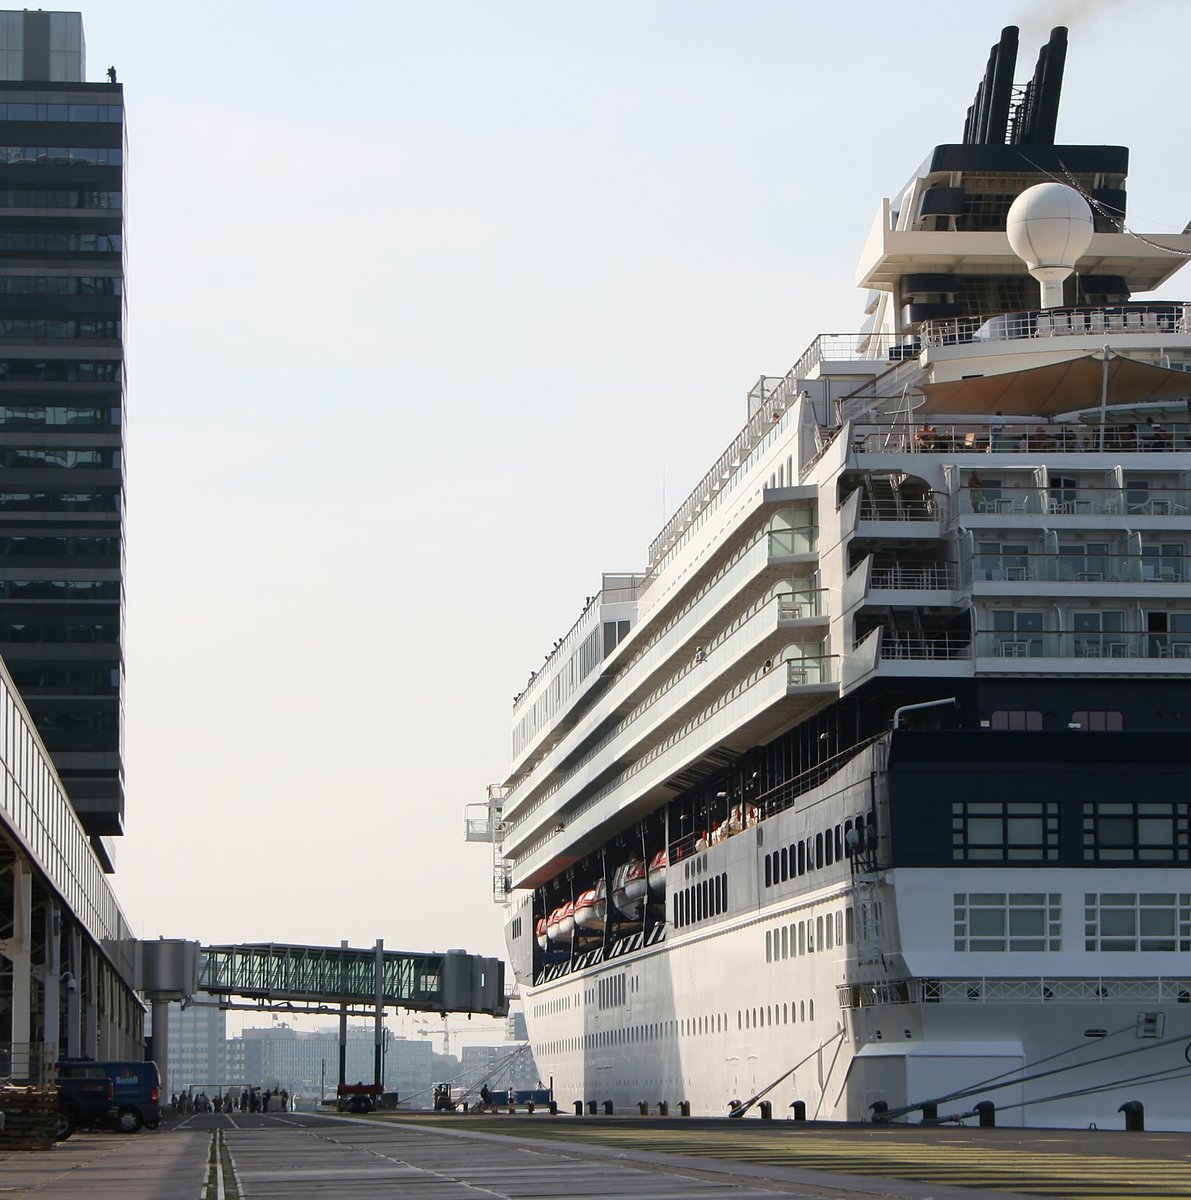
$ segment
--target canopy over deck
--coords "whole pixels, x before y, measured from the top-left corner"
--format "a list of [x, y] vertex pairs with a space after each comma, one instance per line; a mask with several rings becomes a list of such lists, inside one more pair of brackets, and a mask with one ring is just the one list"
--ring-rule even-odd
[[[1088, 355], [1029, 369], [920, 386], [927, 400], [915, 413], [987, 414], [999, 411], [1008, 416], [1051, 416], [1098, 406], [1102, 399], [1104, 360], [1101, 355]], [[1143, 362], [1109, 351], [1107, 403], [1109, 407], [1191, 397], [1191, 374]]]

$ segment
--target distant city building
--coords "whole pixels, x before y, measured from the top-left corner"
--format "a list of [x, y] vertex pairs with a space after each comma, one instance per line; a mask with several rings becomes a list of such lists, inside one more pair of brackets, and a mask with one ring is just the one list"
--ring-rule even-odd
[[203, 1089], [211, 1096], [230, 1082], [227, 1070], [226, 1051], [226, 1013], [216, 1005], [193, 1004], [183, 1007], [179, 1002], [168, 1005], [168, 1035], [169, 1055], [168, 1074], [162, 1085], [167, 1097], [191, 1089], [196, 1093]]
[[[242, 1036], [228, 1042], [228, 1061], [233, 1083], [272, 1089], [285, 1088], [294, 1096], [320, 1098], [323, 1092], [332, 1097], [339, 1081], [339, 1052], [338, 1029], [332, 1028], [309, 1032], [297, 1031], [283, 1025], [244, 1029]], [[384, 1089], [395, 1092], [415, 1106], [430, 1107], [432, 1079], [431, 1061], [432, 1049], [428, 1042], [399, 1039], [386, 1029], [382, 1039]], [[346, 1078], [349, 1083], [374, 1081], [375, 1032], [371, 1026], [351, 1026], [347, 1033]]]
[[111, 71], [108, 82], [86, 82], [82, 17], [77, 12], [0, 11], [0, 417], [0, 649], [83, 826], [107, 872], [112, 870], [111, 852], [101, 839], [123, 833], [124, 793], [122, 760], [124, 467], [123, 238], [125, 132], [122, 89]]

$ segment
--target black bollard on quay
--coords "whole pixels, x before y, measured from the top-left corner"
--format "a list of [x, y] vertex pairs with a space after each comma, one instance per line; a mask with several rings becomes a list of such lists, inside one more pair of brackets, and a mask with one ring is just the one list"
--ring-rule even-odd
[[1125, 1120], [1125, 1131], [1130, 1132], [1144, 1132], [1144, 1106], [1141, 1102], [1135, 1100], [1126, 1102], [1119, 1107], [1118, 1112], [1124, 1114]]

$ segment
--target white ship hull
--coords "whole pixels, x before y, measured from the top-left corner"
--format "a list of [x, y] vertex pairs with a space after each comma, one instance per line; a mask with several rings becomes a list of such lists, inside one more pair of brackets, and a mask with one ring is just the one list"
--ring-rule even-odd
[[[1002, 1125], [1119, 1127], [1137, 1103], [1150, 1130], [1191, 1128], [1191, 762], [1191, 302], [1133, 299], [1164, 284], [1191, 254], [1191, 233], [1138, 238], [1123, 224], [1129, 151], [1119, 145], [1059, 146], [1053, 141], [1066, 31], [1056, 31], [1030, 86], [1011, 91], [1018, 31], [1004, 30], [961, 144], [937, 146], [901, 192], [882, 202], [856, 277], [870, 295], [860, 332], [817, 337], [785, 377], [765, 377], [749, 391], [747, 421], [655, 538], [642, 573], [607, 575], [513, 703], [513, 763], [470, 828], [492, 841], [497, 897], [511, 906], [506, 937], [539, 1069], [560, 1102], [724, 1115], [732, 1104], [829, 1120], [993, 1120]], [[1042, 231], [1058, 177], [1071, 264], [1030, 265], [1012, 249], [1007, 229]], [[560, 921], [585, 896], [579, 928]]]

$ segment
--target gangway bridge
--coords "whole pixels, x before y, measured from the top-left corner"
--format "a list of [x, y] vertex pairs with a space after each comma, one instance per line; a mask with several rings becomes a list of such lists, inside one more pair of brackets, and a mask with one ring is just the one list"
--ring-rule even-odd
[[164, 939], [137, 942], [138, 988], [153, 1005], [154, 1057], [164, 1078], [169, 1055], [166, 1007], [170, 1002], [215, 1003], [224, 1008], [251, 1008], [255, 1010], [333, 1012], [340, 1016], [341, 1076], [348, 1016], [365, 1009], [374, 1015], [376, 1030], [376, 1083], [380, 1084], [380, 1051], [384, 1009], [391, 1007], [423, 1012], [507, 1015], [503, 960], [451, 950], [439, 954], [385, 950], [382, 939], [369, 948], [262, 943], [202, 946], [192, 941]]

